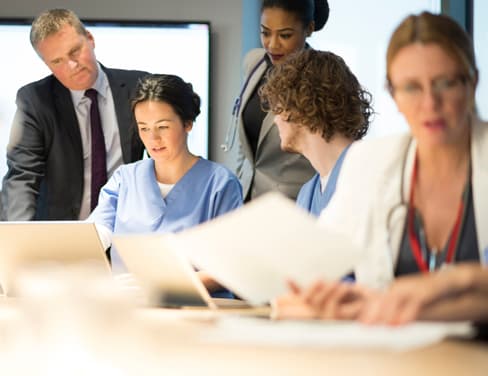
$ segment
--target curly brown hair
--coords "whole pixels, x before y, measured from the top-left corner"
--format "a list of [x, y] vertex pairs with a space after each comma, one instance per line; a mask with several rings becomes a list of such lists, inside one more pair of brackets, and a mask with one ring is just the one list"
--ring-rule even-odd
[[281, 64], [277, 65], [269, 72], [266, 82], [259, 91], [263, 108], [276, 114], [286, 112], [290, 114], [290, 119], [308, 128], [311, 132], [320, 134], [327, 142], [337, 133], [354, 140], [361, 139], [367, 132], [371, 117], [374, 113], [371, 103], [372, 97], [370, 93], [361, 87], [356, 77], [350, 70], [342, 58], [330, 52], [308, 49], [291, 55]]

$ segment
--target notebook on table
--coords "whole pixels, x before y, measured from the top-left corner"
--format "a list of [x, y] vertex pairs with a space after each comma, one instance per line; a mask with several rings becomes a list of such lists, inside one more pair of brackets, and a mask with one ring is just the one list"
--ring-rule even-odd
[[41, 265], [71, 265], [81, 263], [88, 263], [110, 274], [111, 270], [94, 224], [80, 221], [28, 221], [24, 222], [0, 222], [0, 284], [4, 293], [8, 296], [15, 294], [16, 279], [24, 270]]

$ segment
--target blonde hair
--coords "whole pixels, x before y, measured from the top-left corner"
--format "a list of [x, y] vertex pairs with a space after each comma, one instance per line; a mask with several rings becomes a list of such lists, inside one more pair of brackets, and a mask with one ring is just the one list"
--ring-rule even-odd
[[82, 22], [74, 12], [68, 9], [50, 9], [38, 15], [33, 21], [30, 32], [30, 43], [36, 51], [38, 43], [49, 36], [58, 32], [66, 24], [70, 25], [75, 29], [78, 34], [87, 36], [88, 32]]
[[475, 86], [478, 78], [478, 70], [476, 65], [474, 49], [472, 41], [469, 35], [463, 30], [461, 26], [448, 16], [423, 12], [418, 15], [411, 15], [404, 19], [393, 33], [390, 39], [386, 55], [387, 79], [388, 84], [390, 84], [390, 70], [393, 59], [402, 48], [414, 43], [431, 44], [436, 44], [461, 64], [465, 78]]

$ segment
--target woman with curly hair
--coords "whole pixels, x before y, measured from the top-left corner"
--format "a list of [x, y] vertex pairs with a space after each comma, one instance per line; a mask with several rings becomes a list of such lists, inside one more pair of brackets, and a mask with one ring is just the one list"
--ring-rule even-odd
[[342, 58], [330, 52], [318, 51], [309, 49], [292, 55], [268, 74], [267, 83], [259, 90], [263, 106], [275, 114], [274, 122], [277, 126], [281, 141], [281, 148], [285, 151], [302, 154], [311, 164], [318, 173], [302, 187], [297, 198], [297, 204], [316, 216], [326, 207], [334, 192], [338, 175], [344, 158], [351, 143], [363, 137], [368, 130], [370, 117], [373, 113], [370, 93], [363, 89]]

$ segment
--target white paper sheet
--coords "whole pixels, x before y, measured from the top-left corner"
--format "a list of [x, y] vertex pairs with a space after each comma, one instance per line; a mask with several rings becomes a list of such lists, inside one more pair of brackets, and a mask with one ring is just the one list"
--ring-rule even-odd
[[218, 343], [235, 343], [253, 345], [278, 346], [342, 347], [357, 348], [383, 348], [403, 351], [433, 344], [441, 341], [449, 336], [468, 338], [475, 334], [471, 324], [466, 322], [456, 323], [443, 323], [439, 322], [425, 323], [415, 323], [399, 327], [375, 326], [367, 326], [356, 322], [336, 321], [274, 321], [264, 319], [241, 317], [222, 318], [215, 326], [204, 333], [202, 339], [204, 341]]
[[318, 225], [316, 219], [297, 206], [294, 202], [277, 193], [270, 193], [259, 198], [237, 210], [191, 229], [184, 231], [166, 239], [174, 250], [186, 253], [193, 264], [209, 273], [217, 280], [253, 305], [260, 305], [287, 291], [286, 279], [292, 279], [301, 285], [306, 286], [320, 278], [331, 280], [338, 279], [352, 270], [360, 253], [348, 238], [328, 231]]

